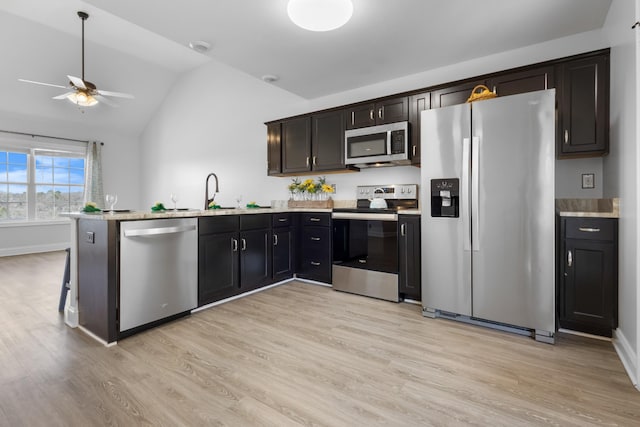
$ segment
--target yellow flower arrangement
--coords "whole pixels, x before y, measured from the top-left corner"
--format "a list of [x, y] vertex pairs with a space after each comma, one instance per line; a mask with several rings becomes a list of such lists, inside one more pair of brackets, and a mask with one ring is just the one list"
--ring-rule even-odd
[[326, 177], [318, 177], [317, 181], [310, 178], [301, 181], [297, 178], [293, 178], [291, 183], [289, 184], [288, 189], [291, 195], [291, 199], [307, 199], [315, 197], [320, 197], [320, 195], [328, 196], [330, 194], [336, 192], [332, 185], [326, 183]]

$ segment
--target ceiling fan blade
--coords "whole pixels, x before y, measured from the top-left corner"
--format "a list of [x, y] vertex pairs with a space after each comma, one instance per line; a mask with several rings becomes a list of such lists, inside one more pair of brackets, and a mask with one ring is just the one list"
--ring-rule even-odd
[[83, 80], [77, 77], [76, 77], [68, 75], [67, 76], [71, 82], [75, 87], [83, 89], [87, 89], [87, 88]]
[[46, 83], [35, 81], [23, 79], [18, 79], [19, 81], [29, 83], [47, 86], [55, 87], [60, 88], [67, 89], [67, 86], [65, 86], [53, 84]]
[[72, 91], [70, 92], [64, 93], [64, 94], [53, 97], [52, 99], [66, 99], [68, 95], [70, 95], [76, 93]]
[[119, 107], [119, 105], [98, 94], [96, 95], [94, 95], [92, 96], [100, 102], [102, 102], [112, 107]]
[[109, 91], [101, 90], [97, 90], [97, 93], [104, 96], [119, 97], [124, 98], [133, 99], [135, 98], [133, 95], [124, 93]]

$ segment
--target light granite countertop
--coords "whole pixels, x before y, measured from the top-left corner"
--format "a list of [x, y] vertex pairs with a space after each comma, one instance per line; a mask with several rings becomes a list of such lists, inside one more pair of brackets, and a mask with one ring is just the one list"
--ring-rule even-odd
[[574, 217], [614, 218], [619, 218], [619, 198], [612, 198], [610, 199], [556, 199], [556, 212], [559, 216]]
[[[272, 202], [272, 207], [248, 208], [229, 208], [205, 210], [197, 209], [174, 210], [168, 209], [164, 211], [154, 212], [149, 210], [145, 211], [139, 211], [115, 212], [112, 214], [108, 212], [85, 213], [83, 212], [68, 212], [60, 214], [60, 216], [78, 219], [107, 220], [119, 221], [176, 218], [235, 215], [293, 212], [324, 212], [328, 213], [332, 212], [332, 208], [291, 208], [287, 206], [287, 200], [281, 201], [277, 200]], [[355, 200], [334, 200], [334, 208], [353, 208], [356, 204]], [[420, 209], [406, 209], [398, 212], [399, 214], [408, 215], [421, 215]]]
[[61, 216], [78, 219], [109, 220], [119, 221], [176, 218], [214, 216], [239, 215], [273, 213], [292, 212], [326, 212], [330, 213], [332, 209], [302, 208], [284, 208], [232, 208], [222, 209], [200, 210], [195, 209], [191, 210], [181, 210], [175, 211], [171, 209], [157, 212], [145, 211], [115, 212], [113, 214], [106, 212], [89, 213], [77, 212], [62, 213]]

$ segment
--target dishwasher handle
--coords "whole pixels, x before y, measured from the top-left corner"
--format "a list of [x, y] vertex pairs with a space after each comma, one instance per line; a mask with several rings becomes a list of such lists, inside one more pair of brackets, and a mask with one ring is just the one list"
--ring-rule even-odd
[[173, 234], [181, 233], [196, 230], [196, 225], [182, 225], [184, 226], [164, 227], [152, 228], [140, 229], [136, 229], [124, 230], [124, 237], [148, 237], [160, 235]]

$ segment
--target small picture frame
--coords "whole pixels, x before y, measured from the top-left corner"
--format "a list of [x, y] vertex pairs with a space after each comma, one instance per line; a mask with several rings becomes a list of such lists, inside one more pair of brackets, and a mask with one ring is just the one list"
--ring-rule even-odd
[[595, 188], [595, 181], [593, 172], [588, 174], [582, 174], [582, 189], [591, 189]]

